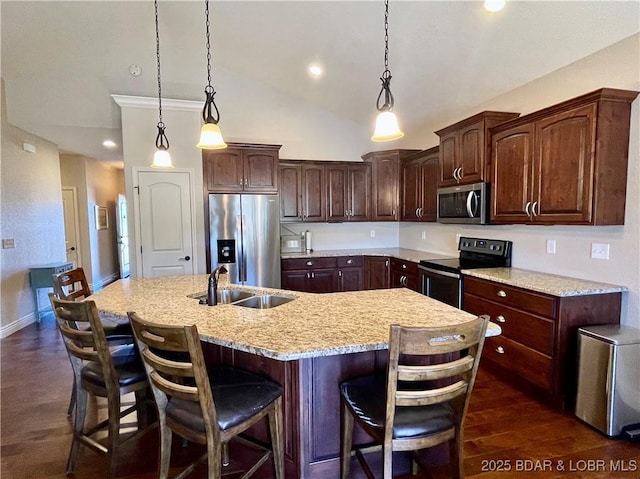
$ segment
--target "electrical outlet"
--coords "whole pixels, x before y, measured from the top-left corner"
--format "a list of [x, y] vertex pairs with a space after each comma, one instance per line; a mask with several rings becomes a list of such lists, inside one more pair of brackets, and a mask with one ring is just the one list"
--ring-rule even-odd
[[421, 238], [422, 240], [426, 240], [426, 231], [422, 231], [421, 234]]
[[546, 240], [546, 253], [551, 254], [556, 254], [556, 240], [551, 239], [547, 239], [549, 240]]
[[15, 240], [13, 239], [2, 239], [2, 249], [8, 249], [15, 248]]
[[596, 259], [600, 259], [609, 260], [610, 247], [610, 243], [591, 243], [591, 258]]
[[373, 229], [371, 229], [370, 232], [370, 236], [371, 238], [375, 238], [376, 234], [375, 230]]

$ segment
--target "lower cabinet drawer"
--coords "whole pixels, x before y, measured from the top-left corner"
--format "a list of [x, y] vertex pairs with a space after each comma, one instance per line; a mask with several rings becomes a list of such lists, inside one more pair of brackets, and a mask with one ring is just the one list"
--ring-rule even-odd
[[464, 310], [477, 315], [489, 314], [491, 321], [502, 327], [503, 335], [540, 352], [549, 356], [553, 356], [554, 326], [555, 321], [528, 313], [469, 294], [464, 294]]
[[550, 391], [552, 382], [552, 362], [551, 358], [506, 337], [502, 336], [486, 338], [482, 354], [482, 357], [491, 361], [503, 368], [517, 374], [537, 386], [545, 390]]

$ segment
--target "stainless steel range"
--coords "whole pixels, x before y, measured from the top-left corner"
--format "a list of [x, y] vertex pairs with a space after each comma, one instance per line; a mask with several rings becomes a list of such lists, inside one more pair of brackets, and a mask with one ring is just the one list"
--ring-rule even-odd
[[511, 267], [512, 241], [461, 237], [458, 244], [459, 256], [455, 258], [450, 258], [426, 260], [421, 260], [419, 265], [422, 293], [430, 297], [461, 309], [463, 293], [463, 277], [460, 271], [467, 269], [502, 267]]

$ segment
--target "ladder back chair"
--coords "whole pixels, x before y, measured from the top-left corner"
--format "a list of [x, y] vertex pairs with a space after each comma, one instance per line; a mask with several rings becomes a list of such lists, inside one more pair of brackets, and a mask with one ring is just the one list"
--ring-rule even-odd
[[[342, 409], [341, 479], [348, 479], [352, 449], [352, 439], [355, 423], [359, 424], [383, 450], [383, 479], [392, 479], [392, 452], [397, 451], [414, 451], [449, 442], [451, 474], [456, 478], [464, 478], [463, 463], [463, 424], [481, 355], [489, 317], [481, 316], [472, 321], [453, 326], [432, 328], [413, 328], [394, 325], [390, 326], [389, 353], [389, 363], [386, 371], [345, 381], [340, 386]], [[356, 449], [356, 456], [370, 479], [374, 477], [361, 451]]]
[[[78, 267], [72, 270], [52, 275], [53, 287], [55, 295], [59, 299], [71, 301], [78, 301], [83, 300], [91, 296], [92, 292], [90, 288], [83, 267]], [[107, 337], [107, 341], [111, 344], [133, 344], [134, 340], [132, 331], [129, 323], [120, 323], [106, 319], [101, 319], [100, 321]], [[76, 391], [74, 382], [67, 412], [67, 415], [71, 415], [76, 402]]]
[[[74, 472], [80, 445], [84, 445], [96, 452], [109, 456], [109, 466], [108, 477], [114, 477], [116, 462], [119, 449], [128, 440], [139, 437], [143, 433], [150, 430], [148, 412], [151, 399], [151, 392], [144, 368], [134, 344], [113, 345], [108, 342], [98, 314], [95, 302], [91, 300], [77, 301], [60, 300], [51, 292], [49, 296], [53, 311], [73, 368], [76, 399], [74, 430], [67, 466], [67, 475]], [[85, 426], [88, 397], [89, 393], [107, 399], [107, 419], [91, 427]], [[121, 419], [133, 413], [137, 413], [138, 428], [134, 434], [121, 434]], [[123, 404], [121, 396], [132, 392], [135, 393], [136, 403], [130, 406]], [[96, 436], [98, 432], [105, 429], [109, 432], [106, 440], [98, 440]]]
[[[264, 450], [263, 456], [243, 475], [242, 479], [252, 476], [272, 455], [276, 479], [284, 479], [284, 447], [282, 427], [282, 388], [275, 382], [239, 368], [228, 366], [206, 367], [199, 336], [196, 326], [171, 326], [154, 324], [144, 321], [134, 312], [129, 312], [129, 317], [145, 366], [156, 402], [160, 428], [160, 450], [159, 479], [166, 479], [169, 472], [172, 432], [189, 441], [206, 445], [206, 453], [175, 478], [183, 478], [205, 460], [208, 464], [208, 479], [219, 479], [222, 474], [222, 464], [227, 465], [226, 446], [232, 438]], [[268, 420], [272, 447], [266, 448], [238, 435], [266, 416]]]

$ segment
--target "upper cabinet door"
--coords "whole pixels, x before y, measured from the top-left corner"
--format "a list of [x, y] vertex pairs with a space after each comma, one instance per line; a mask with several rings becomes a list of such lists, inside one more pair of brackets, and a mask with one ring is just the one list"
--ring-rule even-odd
[[293, 164], [281, 163], [280, 166], [279, 186], [280, 200], [280, 218], [281, 222], [296, 222], [301, 220], [302, 214], [301, 197], [302, 199], [301, 186], [301, 175], [302, 167], [298, 164]]
[[536, 123], [536, 159], [534, 175], [535, 182], [533, 195], [532, 211], [535, 222], [570, 223], [581, 223], [588, 224], [591, 218], [593, 190], [593, 169], [596, 105], [592, 104], [550, 117]]
[[399, 163], [398, 154], [396, 151], [386, 154], [379, 154], [375, 155], [372, 166], [372, 177], [373, 189], [371, 193], [372, 201], [372, 215], [371, 219], [374, 221], [398, 221], [399, 185]]
[[458, 139], [457, 141], [458, 134], [457, 132], [453, 132], [441, 137], [440, 142], [439, 157], [440, 155], [440, 185], [444, 186], [456, 184], [458, 179], [454, 176], [458, 170], [457, 147]]
[[209, 192], [222, 193], [238, 193], [243, 191], [243, 165], [242, 150], [238, 149], [228, 148], [224, 150], [203, 150], [203, 156], [205, 179], [205, 184]]
[[273, 145], [230, 143], [228, 148], [223, 150], [202, 150], [203, 159], [204, 185], [208, 193], [278, 193], [279, 153], [280, 146]]
[[447, 127], [436, 132], [440, 139], [440, 176], [439, 187], [453, 186], [459, 184], [470, 184], [479, 182], [488, 181], [489, 174], [487, 165], [489, 160], [486, 146], [488, 141], [488, 129], [494, 126], [518, 117], [519, 113], [488, 111], [484, 111]]
[[401, 221], [419, 221], [419, 208], [422, 204], [421, 177], [421, 159], [415, 159], [403, 162], [401, 170], [402, 191], [401, 206]]
[[491, 217], [491, 223], [514, 223], [529, 222], [531, 213], [533, 144], [533, 124], [528, 124], [501, 132], [493, 136], [492, 141]]
[[366, 163], [349, 166], [348, 181], [349, 221], [371, 221], [370, 209], [371, 199], [371, 164]]
[[347, 221], [348, 217], [348, 202], [347, 198], [348, 190], [348, 167], [341, 164], [335, 165], [327, 165], [326, 169], [327, 187], [327, 193], [326, 197], [327, 203], [327, 221]]
[[481, 121], [460, 130], [459, 135], [459, 150], [458, 159], [459, 167], [458, 174], [461, 183], [473, 183], [482, 181], [483, 177], [485, 143], [484, 138], [484, 121]]
[[325, 193], [326, 189], [325, 170], [325, 166], [320, 164], [314, 164], [306, 165], [302, 164], [302, 188], [301, 192], [302, 196], [302, 217], [304, 222], [322, 222], [326, 221], [326, 204]]
[[258, 151], [244, 150], [243, 155], [244, 179], [243, 183], [245, 192], [258, 193], [278, 193], [278, 151]]

